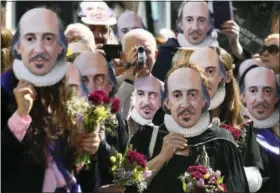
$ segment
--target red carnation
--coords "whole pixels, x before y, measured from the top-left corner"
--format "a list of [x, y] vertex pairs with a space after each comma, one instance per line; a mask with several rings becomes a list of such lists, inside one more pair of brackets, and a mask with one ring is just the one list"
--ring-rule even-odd
[[111, 113], [117, 113], [119, 111], [120, 105], [120, 100], [118, 98], [114, 98], [112, 104], [111, 109]]
[[96, 92], [91, 93], [88, 98], [90, 102], [91, 101], [94, 105], [98, 105], [102, 104], [103, 100], [103, 95], [98, 92], [94, 91]]
[[239, 139], [241, 134], [241, 131], [240, 130], [233, 127], [229, 125], [224, 125], [226, 124], [222, 125], [221, 126], [221, 127], [227, 130], [232, 133], [233, 137], [235, 141]]
[[145, 156], [133, 150], [129, 151], [128, 151], [126, 156], [130, 164], [138, 163], [137, 164], [144, 168], [146, 167], [146, 161]]
[[205, 166], [199, 165], [197, 166], [192, 166], [188, 167], [187, 172], [190, 173], [193, 178], [198, 179], [203, 178], [204, 175], [207, 174], [207, 168], [203, 167]]
[[111, 101], [108, 95], [107, 95], [105, 96], [104, 96], [103, 100], [104, 104], [110, 104]]

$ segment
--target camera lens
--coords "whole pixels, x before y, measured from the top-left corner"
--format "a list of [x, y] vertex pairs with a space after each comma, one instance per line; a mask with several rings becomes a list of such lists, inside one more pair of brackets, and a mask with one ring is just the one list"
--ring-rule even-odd
[[142, 47], [139, 47], [138, 50], [139, 53], [142, 53], [146, 50]]

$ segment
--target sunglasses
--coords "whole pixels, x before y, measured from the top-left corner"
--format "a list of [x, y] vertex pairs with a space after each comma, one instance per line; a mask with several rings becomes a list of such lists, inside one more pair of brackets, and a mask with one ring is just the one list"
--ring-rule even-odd
[[272, 45], [268, 46], [263, 46], [260, 52], [260, 56], [261, 55], [266, 51], [268, 51], [269, 54], [273, 54], [273, 55], [277, 54], [280, 50], [280, 47], [277, 45]]

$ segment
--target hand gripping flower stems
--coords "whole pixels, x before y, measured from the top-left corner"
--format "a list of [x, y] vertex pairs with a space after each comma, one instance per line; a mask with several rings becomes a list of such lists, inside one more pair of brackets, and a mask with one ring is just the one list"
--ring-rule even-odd
[[[115, 113], [118, 111], [120, 104], [118, 98], [110, 99], [108, 94], [101, 90], [97, 90], [88, 95], [88, 97], [80, 97], [73, 92], [70, 98], [66, 103], [67, 111], [70, 116], [73, 123], [76, 127], [77, 131], [76, 134], [78, 135], [85, 134], [89, 134], [95, 132], [99, 132], [100, 127], [105, 127], [106, 132], [108, 132], [113, 135], [115, 134], [114, 128], [116, 128], [118, 124]], [[84, 151], [77, 157], [77, 165], [79, 166], [86, 165], [90, 164], [90, 154]]]

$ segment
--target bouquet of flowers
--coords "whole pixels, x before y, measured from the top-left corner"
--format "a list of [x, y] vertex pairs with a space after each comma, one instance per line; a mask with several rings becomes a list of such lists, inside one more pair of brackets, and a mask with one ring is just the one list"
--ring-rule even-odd
[[231, 125], [223, 124], [221, 124], [220, 127], [223, 128], [228, 131], [231, 132], [234, 139], [236, 143], [239, 150], [239, 151], [243, 152], [244, 147], [246, 138], [246, 128], [239, 129], [235, 128]]
[[[79, 133], [90, 133], [95, 131], [101, 127], [105, 127], [105, 130], [113, 135], [115, 134], [115, 128], [117, 127], [118, 123], [115, 115], [119, 109], [120, 105], [120, 101], [116, 98], [110, 99], [108, 94], [101, 90], [97, 90], [88, 95], [88, 97], [80, 97], [72, 93], [70, 99], [66, 101], [67, 112], [70, 116], [73, 124], [79, 128]], [[88, 165], [90, 162], [90, 155], [84, 151], [77, 159], [77, 165]]]
[[221, 172], [217, 170], [215, 173], [211, 168], [210, 168], [203, 165], [197, 165], [193, 166], [190, 166], [184, 174], [179, 177], [179, 178], [182, 182], [184, 192], [188, 192], [197, 193], [197, 192], [204, 193], [217, 193], [215, 192], [222, 193], [226, 193], [227, 191], [225, 184], [223, 184], [223, 176], [221, 176]]
[[147, 188], [147, 184], [145, 180], [145, 178], [146, 178], [150, 177], [152, 172], [147, 168], [147, 162], [145, 156], [133, 150], [131, 146], [130, 146], [124, 155], [123, 155], [119, 153], [115, 156], [112, 156], [110, 159], [113, 165], [111, 169], [112, 172], [114, 177], [113, 184], [119, 187], [132, 186], [136, 185], [138, 190], [138, 192], [142, 192]]

